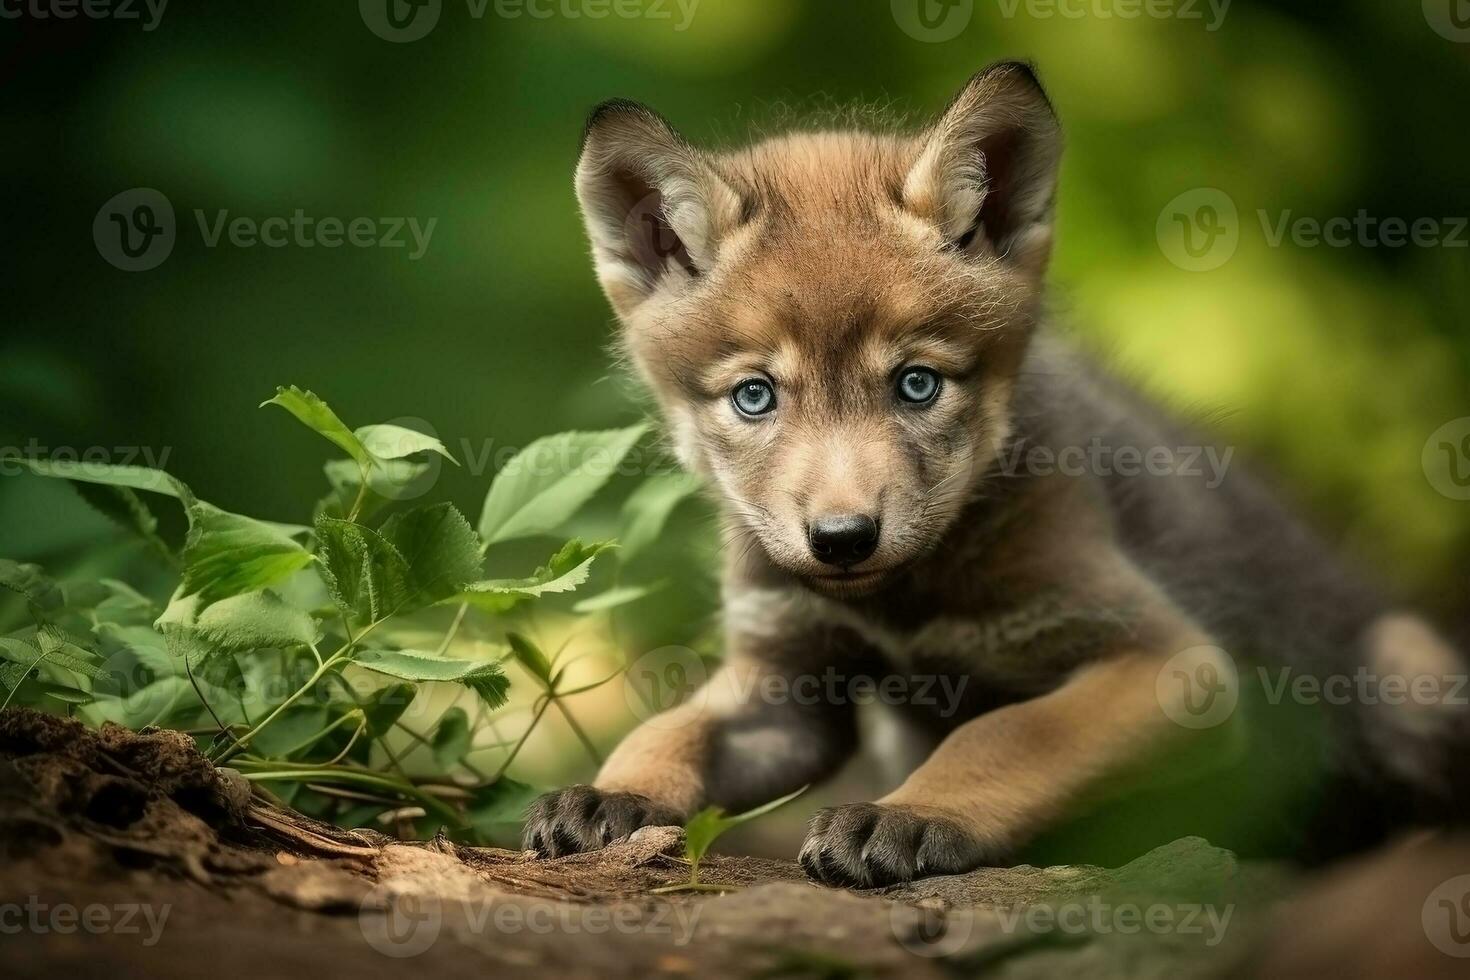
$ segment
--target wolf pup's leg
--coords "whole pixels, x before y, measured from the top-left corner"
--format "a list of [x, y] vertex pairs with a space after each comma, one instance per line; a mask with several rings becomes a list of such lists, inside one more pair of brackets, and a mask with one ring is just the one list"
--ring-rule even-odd
[[[813, 819], [799, 858], [808, 875], [827, 884], [874, 888], [930, 875], [959, 873], [984, 865], [1006, 864], [1019, 847], [1111, 782], [1146, 765], [1192, 731], [1174, 722], [1183, 706], [1161, 702], [1158, 676], [1167, 656], [1120, 654], [1084, 667], [1051, 693], [987, 713], [956, 729], [896, 791], [874, 803], [851, 804], [821, 810]], [[1199, 661], [1184, 666], [1233, 678], [1228, 663], [1215, 663], [1207, 640], [1200, 639], [1175, 649], [1199, 648]]]
[[599, 848], [644, 826], [678, 824], [702, 806], [714, 804], [736, 811], [785, 794], [834, 771], [856, 746], [856, 724], [851, 705], [835, 705], [787, 696], [770, 697], [770, 691], [792, 691], [789, 673], [776, 686], [767, 681], [782, 674], [782, 668], [736, 653], [711, 679], [696, 697], [647, 721], [619, 744], [592, 786], [574, 786], [542, 796], [528, 811], [523, 844], [543, 856], [556, 856]]

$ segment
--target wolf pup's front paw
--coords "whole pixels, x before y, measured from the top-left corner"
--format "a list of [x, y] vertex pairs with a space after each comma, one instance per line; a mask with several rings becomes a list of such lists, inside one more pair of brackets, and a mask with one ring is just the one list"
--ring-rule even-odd
[[962, 873], [987, 864], [1004, 863], [957, 821], [945, 817], [941, 811], [896, 804], [859, 803], [821, 809], [813, 817], [798, 859], [809, 877], [829, 885], [861, 888], [880, 887], [935, 875]]
[[576, 785], [542, 795], [528, 808], [523, 834], [523, 847], [536, 851], [539, 857], [555, 857], [598, 849], [644, 826], [680, 825], [681, 821], [674, 812], [641, 795], [625, 792], [605, 792], [588, 785]]

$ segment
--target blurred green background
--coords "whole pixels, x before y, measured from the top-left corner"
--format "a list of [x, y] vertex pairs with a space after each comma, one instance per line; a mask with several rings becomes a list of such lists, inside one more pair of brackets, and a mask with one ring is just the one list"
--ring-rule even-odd
[[[612, 320], [592, 276], [570, 184], [582, 123], [592, 104], [619, 95], [655, 105], [695, 142], [728, 143], [781, 119], [857, 101], [923, 116], [940, 108], [973, 71], [998, 58], [1034, 59], [1068, 132], [1052, 282], [1061, 318], [1163, 398], [1217, 420], [1221, 436], [1272, 473], [1330, 537], [1371, 565], [1389, 585], [1447, 616], [1462, 618], [1470, 572], [1470, 504], [1435, 491], [1421, 458], [1432, 431], [1470, 413], [1470, 249], [1462, 247], [1273, 247], [1257, 216], [1445, 218], [1470, 214], [1465, 114], [1470, 48], [1436, 30], [1435, 4], [1282, 0], [1232, 4], [1221, 22], [1205, 3], [1190, 4], [1194, 17], [1105, 17], [1129, 4], [1089, 0], [1076, 18], [999, 0], [961, 1], [943, 41], [914, 28], [914, 1], [622, 0], [644, 16], [591, 18], [601, 0], [537, 0], [538, 18], [517, 5], [444, 0], [437, 25], [422, 39], [396, 44], [376, 35], [354, 3], [259, 2], [168, 7], [153, 30], [136, 21], [23, 17], [0, 20], [5, 249], [0, 371], [0, 447], [31, 449], [146, 447], [205, 498], [233, 511], [301, 523], [321, 491], [324, 445], [282, 415], [255, 409], [281, 383], [315, 388], [353, 425], [408, 417], [428, 420], [451, 449], [476, 457], [559, 429], [625, 425], [643, 410], [606, 355]], [[131, 562], [129, 550], [81, 556], [103, 527], [63, 484], [0, 477], [0, 553], [64, 573], [79, 562]], [[193, 211], [209, 215], [437, 218], [426, 254], [412, 261], [409, 248], [206, 247]], [[688, 507], [654, 559], [681, 583], [639, 617], [635, 644], [692, 643], [707, 632], [715, 599], [710, 520]], [[177, 245], [157, 269], [125, 273], [102, 259], [91, 232], [103, 202], [135, 186], [162, 191], [178, 215]], [[1239, 209], [1239, 248], [1219, 268], [1190, 272], [1171, 261], [1156, 226], [1180, 193], [1221, 188]], [[446, 468], [435, 493], [474, 515], [493, 471]]]

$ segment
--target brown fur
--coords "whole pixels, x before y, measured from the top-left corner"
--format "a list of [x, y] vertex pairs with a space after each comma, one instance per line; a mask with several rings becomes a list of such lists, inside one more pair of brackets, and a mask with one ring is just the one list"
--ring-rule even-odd
[[[1134, 484], [1114, 475], [1016, 472], [1015, 450], [1087, 446], [1094, 438], [1134, 447], [1185, 445], [1186, 433], [1079, 357], [1043, 327], [1043, 293], [1060, 138], [1051, 108], [1029, 68], [1007, 63], [978, 74], [931, 127], [915, 135], [828, 131], [780, 136], [740, 151], [710, 156], [689, 146], [661, 118], [633, 103], [612, 103], [593, 114], [576, 179], [600, 279], [622, 323], [625, 351], [658, 400], [684, 463], [710, 478], [733, 534], [725, 578], [728, 660], [701, 700], [633, 733], [605, 765], [594, 794], [548, 796], [528, 824], [526, 840], [547, 854], [600, 845], [616, 828], [710, 804], [746, 807], [826, 776], [852, 752], [856, 730], [851, 703], [779, 704], [753, 693], [759, 676], [796, 681], [832, 668], [878, 676], [901, 670], [975, 681], [953, 713], [907, 703], [899, 711], [938, 745], [927, 761], [883, 801], [819, 813], [801, 855], [812, 876], [831, 883], [872, 885], [1004, 860], [1056, 823], [1137, 783], [1171, 753], [1201, 742], [1182, 724], [1160, 672], [1176, 653], [1220, 676], [1257, 658], [1324, 670], [1364, 651], [1360, 639], [1384, 607], [1247, 477], [1214, 488], [1179, 475]], [[875, 553], [835, 571], [808, 546], [808, 526], [827, 515], [870, 514], [880, 529]], [[921, 408], [895, 399], [894, 379], [912, 364], [934, 369], [944, 380], [933, 402]], [[1426, 627], [1380, 628], [1378, 647], [1407, 636], [1441, 674], [1464, 664], [1436, 647]], [[748, 418], [731, 406], [731, 389], [754, 377], [775, 390], [775, 411]], [[1237, 716], [1206, 738], [1209, 757], [1236, 743]]]

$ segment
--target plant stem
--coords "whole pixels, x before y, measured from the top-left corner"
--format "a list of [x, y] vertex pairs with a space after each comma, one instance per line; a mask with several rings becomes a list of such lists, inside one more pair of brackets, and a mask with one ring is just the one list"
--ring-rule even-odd
[[334, 721], [304, 741], [295, 746], [283, 751], [277, 754], [283, 759], [289, 759], [290, 756], [311, 746], [350, 720], [361, 720], [360, 712], [350, 711], [341, 715]]
[[36, 657], [25, 669], [17, 681], [15, 687], [11, 689], [7, 695], [3, 704], [0, 704], [0, 710], [4, 710], [9, 704], [11, 700], [31, 673], [46, 657], [46, 652], [43, 650], [38, 653]]
[[491, 778], [490, 783], [498, 781], [505, 773], [523, 746], [549, 706], [552, 700], [551, 696], [543, 696], [540, 704], [534, 711], [533, 717], [530, 723]]
[[[194, 676], [186, 653], [183, 658], [187, 676], [193, 688], [201, 703], [217, 724], [221, 733], [229, 734], [229, 729], [222, 721], [204, 696], [203, 692]], [[224, 656], [234, 656], [226, 652]]]
[[[419, 744], [426, 746], [432, 746], [431, 742], [427, 737], [400, 721], [395, 721], [394, 724], [410, 736]], [[488, 781], [485, 773], [466, 759], [459, 762], [461, 766], [482, 782]], [[409, 753], [405, 752], [404, 757]]]
[[374, 773], [338, 768], [322, 769], [301, 769], [269, 770], [241, 773], [249, 781], [290, 781], [303, 782], [310, 781], [341, 782], [381, 789], [387, 789], [418, 802], [453, 826], [461, 826], [462, 822], [459, 813], [431, 795], [420, 791], [411, 785]]
[[240, 752], [266, 727], [288, 708], [294, 704], [339, 662], [346, 659], [345, 653], [340, 652], [331, 657], [318, 668], [303, 686], [296, 691], [244, 735], [232, 743], [219, 755], [211, 760], [218, 766]]
[[450, 626], [437, 649], [435, 654], [440, 656], [444, 655], [460, 630], [469, 608], [469, 602], [462, 602], [458, 608]]
[[351, 523], [356, 523], [357, 518], [365, 501], [368, 488], [368, 483], [367, 472], [364, 470], [361, 474], [361, 482], [355, 499], [347, 519]]
[[595, 764], [600, 767], [604, 761], [596, 748], [585, 731], [559, 697], [553, 695], [552, 700], [568, 725], [581, 742], [583, 746]]

